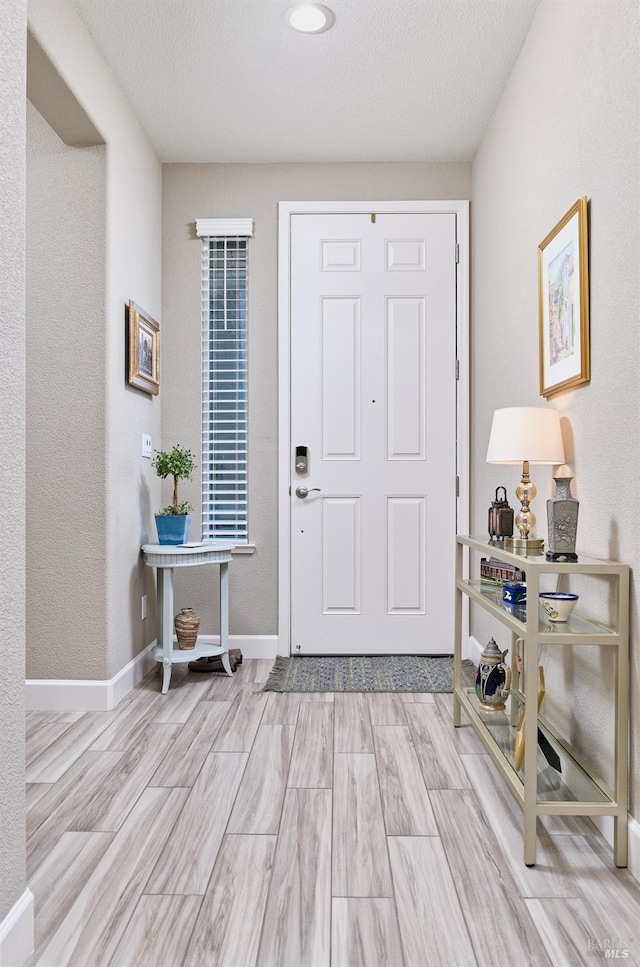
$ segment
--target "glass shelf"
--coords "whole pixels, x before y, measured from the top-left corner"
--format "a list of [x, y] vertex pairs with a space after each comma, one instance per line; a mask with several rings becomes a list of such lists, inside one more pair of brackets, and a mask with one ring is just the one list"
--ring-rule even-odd
[[[575, 802], [579, 800], [597, 803], [609, 803], [613, 800], [592, 778], [567, 745], [560, 741], [558, 736], [548, 723], [539, 718], [538, 727], [561, 760], [562, 773], [558, 773], [547, 761], [539, 745], [537, 759], [538, 770], [537, 779], [537, 798], [539, 803], [552, 802]], [[480, 710], [474, 687], [464, 687], [460, 689], [469, 702], [473, 712], [497, 744], [512, 770], [517, 774], [521, 782], [524, 780], [524, 768], [516, 772], [514, 765], [515, 741], [516, 729], [510, 723], [510, 701], [517, 701], [519, 709], [521, 699], [516, 693], [507, 699], [507, 709], [501, 712]], [[563, 783], [562, 776], [571, 773], [571, 790]]]
[[[570, 616], [567, 622], [550, 622], [538, 606], [538, 633], [542, 635], [593, 635], [601, 637], [616, 636], [615, 629], [586, 618], [576, 611]], [[487, 602], [523, 624], [523, 632], [526, 619], [526, 606], [522, 607], [514, 606], [511, 611], [504, 608], [501, 587], [491, 585], [482, 580], [463, 582], [466, 588], [482, 596], [483, 600]]]
[[540, 554], [523, 555], [515, 553], [489, 543], [488, 536], [482, 535], [469, 537], [459, 536], [458, 541], [486, 554], [515, 564], [520, 568], [526, 571], [527, 561], [535, 564], [542, 570], [549, 573], [558, 573], [574, 571], [584, 573], [593, 568], [602, 573], [610, 569], [615, 572], [620, 566], [615, 562], [589, 557], [579, 554], [577, 562], [555, 562], [546, 560], [544, 551]]

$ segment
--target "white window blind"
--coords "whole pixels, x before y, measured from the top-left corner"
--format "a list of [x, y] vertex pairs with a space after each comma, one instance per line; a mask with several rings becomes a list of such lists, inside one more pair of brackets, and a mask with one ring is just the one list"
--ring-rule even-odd
[[[237, 220], [230, 227], [232, 231], [243, 231], [247, 234], [223, 234], [226, 220], [197, 220], [197, 234], [202, 234], [202, 540], [226, 539], [245, 544], [248, 540], [247, 492], [247, 235], [253, 234], [244, 223], [251, 225], [250, 220]], [[219, 234], [203, 234], [213, 229]]]

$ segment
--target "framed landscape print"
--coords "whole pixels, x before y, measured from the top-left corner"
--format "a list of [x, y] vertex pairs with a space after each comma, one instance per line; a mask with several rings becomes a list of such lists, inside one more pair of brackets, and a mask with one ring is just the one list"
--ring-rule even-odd
[[135, 302], [129, 301], [128, 324], [129, 341], [128, 352], [129, 356], [128, 383], [153, 395], [158, 395], [160, 374], [159, 367], [159, 324]]
[[587, 197], [577, 201], [539, 246], [538, 251], [539, 295], [539, 357], [540, 395], [546, 398], [589, 381], [590, 377], [588, 256], [587, 217]]

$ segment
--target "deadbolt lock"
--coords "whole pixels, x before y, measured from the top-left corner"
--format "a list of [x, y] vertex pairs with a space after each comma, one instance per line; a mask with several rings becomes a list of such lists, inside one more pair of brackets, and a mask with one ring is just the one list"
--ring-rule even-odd
[[308, 448], [305, 446], [296, 446], [296, 454], [295, 469], [297, 474], [304, 474], [308, 472]]

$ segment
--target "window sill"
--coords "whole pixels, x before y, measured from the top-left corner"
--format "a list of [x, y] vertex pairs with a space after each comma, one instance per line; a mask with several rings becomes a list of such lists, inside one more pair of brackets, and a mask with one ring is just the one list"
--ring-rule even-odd
[[236, 546], [232, 551], [232, 556], [241, 555], [250, 555], [254, 554], [256, 549], [256, 545], [252, 544], [242, 544]]

